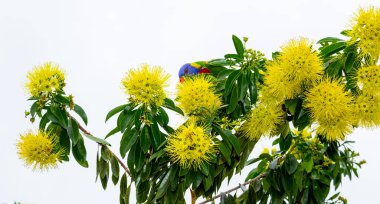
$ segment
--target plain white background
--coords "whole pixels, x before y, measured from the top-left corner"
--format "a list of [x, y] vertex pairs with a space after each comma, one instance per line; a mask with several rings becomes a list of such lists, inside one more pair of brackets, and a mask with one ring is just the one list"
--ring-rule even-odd
[[[380, 0], [342, 0], [338, 1], [324, 0], [314, 1], [300, 0], [278, 1], [273, 0], [259, 1], [168, 1], [164, 0], [156, 1], [67, 1], [40, 0], [26, 1], [14, 0], [10, 1], [0, 0], [0, 114], [0, 204], [18, 202], [39, 204], [118, 203], [119, 190], [110, 184], [106, 191], [102, 190], [100, 183], [95, 183], [95, 166], [96, 144], [86, 140], [90, 169], [81, 168], [74, 160], [60, 165], [58, 169], [42, 173], [24, 167], [22, 161], [18, 160], [15, 145], [20, 133], [38, 127], [29, 123], [23, 114], [30, 104], [26, 101], [27, 95], [24, 86], [26, 72], [34, 66], [47, 61], [58, 62], [67, 72], [67, 92], [75, 95], [75, 101], [84, 107], [89, 117], [88, 129], [101, 138], [112, 128], [115, 121], [104, 124], [105, 114], [112, 108], [127, 101], [121, 88], [120, 81], [127, 70], [143, 62], [162, 66], [172, 75], [170, 91], [173, 97], [177, 80], [177, 71], [183, 63], [222, 57], [226, 53], [234, 51], [230, 35], [246, 36], [250, 38], [248, 45], [265, 53], [268, 57], [290, 38], [301, 36], [307, 37], [315, 41], [323, 37], [338, 36], [341, 30], [349, 28], [349, 23], [358, 7], [371, 5], [380, 6]], [[368, 163], [359, 171], [361, 179], [345, 180], [341, 193], [352, 203], [378, 203], [378, 185], [380, 178], [377, 173], [380, 166], [377, 149], [380, 142], [379, 128], [371, 130], [357, 130], [348, 138], [357, 141], [354, 147]], [[270, 143], [265, 139], [257, 145], [253, 157]], [[118, 153], [119, 134], [110, 139], [114, 150]], [[230, 184], [230, 188], [243, 180], [247, 171], [241, 176], [236, 176]], [[181, 120], [172, 120], [171, 125], [178, 126]], [[223, 190], [229, 189], [225, 184]]]

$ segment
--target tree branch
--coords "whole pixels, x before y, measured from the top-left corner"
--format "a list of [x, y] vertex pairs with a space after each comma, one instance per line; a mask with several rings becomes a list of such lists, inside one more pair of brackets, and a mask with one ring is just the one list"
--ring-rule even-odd
[[239, 189], [240, 188], [242, 187], [240, 186], [244, 186], [256, 181], [266, 176], [267, 174], [265, 173], [263, 173], [254, 178], [250, 180], [245, 182], [246, 183], [240, 184], [241, 185], [235, 187], [231, 189], [221, 193], [215, 196], [200, 203], [200, 204], [204, 204], [212, 201], [216, 199], [217, 199], [223, 195], [221, 194], [228, 194]]
[[[98, 144], [102, 146], [103, 146], [108, 149], [109, 152], [116, 158], [118, 162], [122, 167], [127, 174], [131, 177], [132, 177], [130, 172], [124, 163], [110, 148], [106, 145], [99, 143]], [[68, 116], [69, 117], [73, 119], [73, 120], [77, 122], [79, 129], [84, 133], [88, 135], [95, 136], [92, 134], [87, 130], [73, 117], [67, 112]]]

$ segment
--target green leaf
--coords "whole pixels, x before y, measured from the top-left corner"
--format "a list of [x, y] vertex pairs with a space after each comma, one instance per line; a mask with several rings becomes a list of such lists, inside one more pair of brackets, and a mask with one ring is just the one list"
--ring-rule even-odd
[[159, 107], [158, 109], [159, 111], [159, 115], [162, 119], [163, 124], [161, 125], [163, 126], [167, 125], [169, 122], [169, 117], [165, 110], [163, 108]]
[[324, 38], [318, 41], [317, 44], [320, 44], [332, 42], [334, 43], [335, 42], [343, 42], [344, 40], [334, 37], [327, 37], [325, 38]]
[[217, 77], [219, 80], [222, 80], [229, 76], [231, 73], [235, 71], [236, 70], [230, 69], [226, 69], [220, 72], [219, 73]]
[[164, 105], [162, 106], [176, 112], [182, 115], [184, 115], [183, 111], [178, 107], [174, 105], [176, 104], [171, 100], [172, 99], [167, 98], [163, 101], [165, 101]]
[[[154, 149], [154, 150], [158, 150], [159, 146], [165, 141], [165, 139], [162, 135], [160, 131], [156, 120], [150, 115], [149, 114], [148, 118], [152, 123], [149, 128], [150, 136], [150, 142], [152, 145]], [[165, 131], [167, 129], [165, 127], [169, 127], [168, 126], [164, 126], [164, 127]]]
[[330, 45], [323, 47], [320, 52], [321, 52], [322, 55], [326, 57], [327, 56], [329, 56], [333, 54], [337, 53], [342, 50], [346, 47], [346, 42], [336, 42], [338, 43], [333, 43]]
[[140, 143], [138, 140], [137, 143], [134, 145], [136, 146], [135, 151], [135, 165], [136, 169], [134, 169], [138, 172], [140, 171], [145, 162], [146, 157], [144, 153], [141, 148]]
[[240, 76], [241, 72], [240, 70], [236, 70], [230, 74], [227, 79], [225, 85], [225, 90], [224, 92], [225, 96], [229, 95], [229, 94], [231, 91], [233, 86], [234, 86], [236, 79]]
[[[116, 157], [114, 156], [112, 156], [111, 159], [111, 168], [113, 176], [116, 176], [114, 177], [119, 178], [120, 169], [118, 161]], [[117, 181], [116, 183], [114, 183], [116, 186]]]
[[138, 138], [138, 134], [134, 127], [133, 129], [129, 131], [125, 131], [120, 142], [120, 155], [121, 155], [123, 159], [130, 148], [131, 150], [132, 145], [134, 145]]
[[61, 155], [65, 157], [69, 155], [70, 154], [71, 146], [70, 139], [67, 133], [67, 131], [63, 130], [61, 130], [59, 136], [59, 144], [62, 149], [64, 153], [64, 155]]
[[292, 155], [288, 155], [285, 160], [285, 167], [289, 175], [293, 174], [296, 170], [298, 166], [298, 162], [296, 158], [291, 154]]
[[82, 107], [77, 104], [74, 105], [74, 110], [82, 119], [87, 126], [88, 120], [87, 116], [86, 114]]
[[237, 36], [233, 35], [232, 38], [235, 48], [236, 51], [240, 58], [243, 58], [244, 54], [244, 47], [242, 42]]
[[44, 130], [46, 126], [50, 121], [48, 117], [48, 115], [46, 112], [42, 117], [39, 124], [39, 129]]
[[111, 136], [119, 132], [119, 130], [120, 132], [119, 127], [116, 127], [110, 131], [105, 137], [105, 139], [106, 139]]
[[127, 181], [126, 174], [125, 172], [122, 176], [121, 180], [120, 181], [120, 194], [124, 199], [125, 197], [125, 196], [128, 184]]
[[[68, 118], [66, 110], [61, 108], [62, 107], [57, 106], [53, 105], [55, 106], [50, 106], [50, 110], [51, 112], [54, 116], [57, 121], [62, 127], [67, 128], [68, 124]], [[55, 122], [52, 120], [51, 120], [51, 121]]]
[[164, 196], [165, 195], [170, 183], [169, 180], [170, 175], [173, 171], [173, 168], [171, 168], [167, 174], [166, 172], [166, 174], [162, 180], [161, 181], [158, 189], [157, 190], [156, 199], [158, 199]]
[[33, 103], [30, 109], [30, 113], [32, 117], [34, 117], [37, 110], [39, 106], [38, 103], [38, 101], [37, 101]]
[[68, 98], [61, 95], [56, 95], [54, 98], [55, 101], [63, 105], [71, 106], [70, 105], [70, 100]]
[[80, 135], [76, 144], [77, 145], [72, 145], [72, 150], [74, 157], [78, 163], [82, 166], [86, 168], [88, 167], [88, 163], [86, 159], [86, 150], [83, 139]]
[[238, 61], [241, 61], [243, 59], [237, 54], [228, 54], [224, 55], [225, 59], [234, 59]]
[[82, 134], [87, 137], [89, 139], [99, 144], [110, 146], [111, 146], [111, 144], [105, 140], [100, 138], [96, 137], [95, 136], [84, 133]]
[[135, 155], [136, 151], [135, 150], [137, 145], [132, 145], [132, 146], [128, 154], [127, 163], [127, 165], [132, 175], [133, 178], [136, 173], [135, 168]]
[[124, 110], [125, 108], [128, 104], [123, 104], [125, 105], [121, 105], [114, 108], [110, 111], [108, 113], [106, 117], [105, 121], [106, 123], [108, 119], [109, 119], [116, 114]]
[[140, 142], [141, 148], [144, 153], [147, 153], [150, 147], [150, 135], [148, 126], [145, 125], [142, 130], [142, 132], [140, 136]]
[[199, 167], [200, 171], [206, 176], [209, 176], [209, 167], [206, 163], [202, 163]]
[[307, 173], [310, 173], [312, 169], [314, 164], [313, 165], [313, 160], [311, 157], [309, 160], [302, 163], [302, 165]]
[[77, 123], [74, 119], [70, 117], [69, 122], [68, 120], [68, 125], [67, 132], [71, 139], [73, 143], [73, 145], [76, 145], [79, 138], [79, 128]]
[[227, 141], [232, 145], [234, 149], [237, 154], [240, 154], [241, 150], [240, 144], [237, 138], [234, 134], [232, 134], [231, 130], [223, 130], [217, 125], [213, 125], [213, 126], [218, 133], [220, 134], [223, 139], [223, 140]]
[[227, 161], [228, 165], [231, 165], [231, 159], [230, 154], [231, 156], [231, 151], [225, 143], [221, 142], [218, 146], [220, 151], [221, 151], [222, 154], [226, 161]]
[[251, 80], [251, 73], [250, 71], [247, 75], [248, 87], [251, 105], [256, 103], [258, 95], [258, 92], [256, 84], [256, 79], [255, 75]]
[[227, 114], [228, 114], [232, 113], [235, 109], [238, 103], [238, 88], [235, 86], [233, 86], [231, 96], [229, 97], [229, 101], [227, 110]]
[[257, 203], [257, 196], [255, 191], [252, 185], [249, 185], [248, 195], [248, 199], [247, 203], [251, 203], [253, 204]]
[[148, 196], [150, 187], [150, 183], [148, 182], [141, 182], [136, 188], [136, 194], [137, 202], [140, 203], [144, 203], [146, 200]]

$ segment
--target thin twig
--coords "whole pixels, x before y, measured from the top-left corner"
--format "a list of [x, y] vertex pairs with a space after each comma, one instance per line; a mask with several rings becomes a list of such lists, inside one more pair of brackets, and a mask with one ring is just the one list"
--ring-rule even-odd
[[223, 195], [221, 194], [228, 194], [239, 189], [240, 188], [242, 187], [240, 186], [244, 186], [256, 181], [266, 176], [267, 174], [265, 173], [263, 173], [258, 176], [242, 184], [239, 184], [239, 186], [237, 186], [231, 189], [221, 193], [215, 196], [200, 203], [198, 204], [204, 204], [212, 201], [216, 199], [217, 199]]
[[[102, 146], [103, 146], [108, 149], [111, 154], [116, 158], [118, 162], [122, 167], [127, 174], [131, 177], [132, 177], [130, 172], [122, 160], [117, 156], [116, 155], [108, 146], [100, 143], [97, 143]], [[68, 116], [69, 117], [73, 119], [78, 125], [79, 129], [85, 134], [93, 136], [95, 135], [92, 134], [82, 126], [81, 125], [78, 121], [67, 112]]]

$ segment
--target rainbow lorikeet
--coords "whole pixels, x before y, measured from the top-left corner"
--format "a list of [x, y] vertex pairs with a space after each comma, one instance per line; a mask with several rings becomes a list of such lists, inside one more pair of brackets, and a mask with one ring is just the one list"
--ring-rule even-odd
[[199, 62], [187, 63], [185, 64], [180, 68], [179, 73], [180, 82], [182, 82], [184, 80], [184, 76], [191, 75], [202, 74], [211, 73], [206, 67], [207, 61], [197, 61]]

